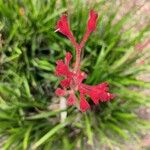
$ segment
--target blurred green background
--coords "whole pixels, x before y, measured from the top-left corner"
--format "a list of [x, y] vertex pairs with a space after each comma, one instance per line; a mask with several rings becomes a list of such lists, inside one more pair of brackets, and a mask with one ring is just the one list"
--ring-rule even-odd
[[[146, 16], [143, 25], [139, 13], [144, 6], [112, 0], [111, 1], [101, 0], [90, 1], [82, 0], [0, 0], [0, 145], [2, 150], [30, 150], [34, 149], [45, 150], [61, 150], [90, 150], [113, 149], [116, 147], [122, 149], [126, 149], [126, 141], [135, 145], [135, 147], [141, 148], [140, 139], [143, 134], [150, 128], [150, 122], [141, 118], [136, 114], [140, 106], [148, 107], [150, 102], [149, 97], [140, 91], [150, 88], [150, 83], [142, 81], [138, 77], [141, 73], [150, 72], [150, 49], [146, 47], [149, 43], [149, 16]], [[88, 73], [88, 78], [85, 82], [92, 85], [107, 81], [110, 85], [110, 91], [116, 94], [116, 98], [108, 103], [102, 103], [97, 106], [92, 105], [92, 110], [82, 114], [76, 107], [69, 107], [65, 110], [60, 109], [60, 99], [55, 96], [54, 92], [58, 85], [59, 80], [54, 74], [56, 60], [63, 59], [66, 51], [71, 51], [75, 57], [75, 52], [69, 40], [54, 32], [56, 23], [62, 13], [67, 13], [71, 28], [77, 40], [80, 41], [85, 31], [85, 27], [88, 19], [88, 13], [91, 8], [95, 9], [99, 14], [97, 29], [91, 36], [86, 44], [84, 51], [81, 69]], [[61, 116], [62, 112], [67, 112], [67, 116], [65, 121], [61, 123]]]

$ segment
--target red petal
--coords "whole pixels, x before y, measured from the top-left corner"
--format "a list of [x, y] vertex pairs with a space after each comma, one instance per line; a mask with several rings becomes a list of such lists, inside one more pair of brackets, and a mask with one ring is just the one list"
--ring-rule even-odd
[[80, 109], [83, 113], [84, 112], [88, 109], [90, 109], [90, 105], [89, 104], [86, 100], [84, 96], [84, 95], [81, 94], [80, 97]]
[[68, 88], [70, 86], [71, 78], [67, 78], [67, 79], [62, 80], [60, 83], [63, 88]]
[[68, 66], [72, 57], [72, 54], [69, 52], [67, 52], [65, 57], [65, 61]]
[[94, 87], [100, 90], [107, 91], [109, 90], [108, 85], [108, 83], [106, 82], [99, 84], [95, 86]]
[[66, 91], [60, 88], [57, 88], [55, 92], [55, 94], [59, 96], [63, 96], [66, 95]]
[[94, 103], [94, 104], [98, 105], [96, 104], [99, 104], [100, 97], [98, 93], [94, 93], [92, 91], [89, 95], [92, 100]]
[[56, 75], [59, 76], [67, 76], [69, 73], [69, 69], [67, 65], [61, 60], [59, 60], [55, 63], [57, 64], [56, 69]]
[[91, 10], [90, 13], [90, 17], [88, 21], [88, 28], [87, 28], [89, 32], [93, 32], [96, 28], [97, 21], [98, 15], [94, 10]]
[[105, 101], [109, 101], [109, 100], [114, 98], [115, 96], [114, 95], [109, 93], [104, 92], [100, 94], [100, 101], [105, 102]]
[[76, 101], [76, 96], [74, 94], [70, 94], [67, 100], [67, 105], [68, 105], [71, 106], [69, 105], [74, 105]]
[[75, 74], [74, 75], [74, 81], [75, 85], [81, 86], [80, 85], [82, 82], [87, 76], [84, 72], [79, 72]]
[[79, 87], [79, 91], [83, 94], [85, 94], [89, 95], [92, 100], [95, 104], [99, 104], [100, 101], [107, 101], [115, 97], [114, 96], [114, 95], [109, 93], [108, 90], [109, 90], [107, 86], [108, 86], [108, 83], [104, 83], [94, 86], [90, 86], [85, 84], [81, 84]]
[[66, 15], [62, 15], [60, 19], [60, 21], [59, 19], [56, 26], [56, 30], [57, 30], [63, 34], [67, 36], [70, 36], [71, 34], [69, 26], [67, 19], [67, 16]]

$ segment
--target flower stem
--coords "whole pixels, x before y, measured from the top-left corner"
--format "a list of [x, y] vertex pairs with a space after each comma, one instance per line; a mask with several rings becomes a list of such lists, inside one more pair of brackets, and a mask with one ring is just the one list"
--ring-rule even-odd
[[80, 60], [81, 50], [80, 46], [76, 41], [72, 33], [69, 37], [70, 40], [75, 48], [76, 52], [76, 59], [74, 69], [75, 73], [76, 71], [77, 73], [80, 68]]
[[79, 72], [78, 71], [80, 68], [80, 61], [81, 49], [84, 47], [85, 43], [87, 40], [90, 34], [90, 32], [86, 31], [86, 33], [85, 33], [83, 38], [80, 44], [77, 43], [72, 33], [69, 37], [69, 38], [76, 50], [76, 58], [74, 70], [75, 72]]
[[72, 33], [68, 38], [69, 38], [75, 48], [78, 48], [79, 46], [79, 45], [76, 41]]
[[81, 50], [84, 46], [86, 42], [87, 41], [90, 34], [90, 32], [86, 31], [86, 33], [85, 33], [83, 38], [80, 44], [80, 45]]
[[78, 71], [80, 68], [80, 61], [81, 49], [76, 47], [76, 58], [74, 70], [75, 72], [79, 72]]

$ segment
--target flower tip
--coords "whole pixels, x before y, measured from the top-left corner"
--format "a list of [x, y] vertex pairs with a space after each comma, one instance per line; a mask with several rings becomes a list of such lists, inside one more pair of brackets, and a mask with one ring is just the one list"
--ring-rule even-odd
[[67, 64], [66, 64], [61, 60], [57, 60], [56, 62], [57, 66], [56, 67], [56, 71], [55, 71], [57, 76], [68, 76], [70, 74], [69, 69]]
[[90, 10], [89, 18], [88, 22], [88, 26], [87, 27], [89, 33], [90, 31], [90, 33], [94, 31], [96, 28], [97, 21], [98, 15], [98, 13], [96, 11], [92, 10]]
[[70, 106], [75, 104], [76, 100], [76, 96], [74, 94], [70, 94], [70, 95], [67, 100], [67, 105]]
[[72, 58], [72, 54], [69, 52], [67, 52], [65, 57], [65, 61], [67, 65], [69, 65], [70, 61]]
[[80, 109], [83, 113], [84, 112], [88, 109], [90, 109], [90, 107], [89, 103], [88, 103], [83, 95], [81, 95], [80, 100]]
[[59, 96], [63, 96], [66, 95], [66, 91], [60, 88], [57, 88], [55, 92], [55, 94]]
[[95, 17], [97, 20], [98, 14], [98, 13], [92, 9], [90, 11], [90, 15], [91, 17]]
[[71, 33], [67, 18], [67, 15], [63, 14], [65, 15], [62, 15], [60, 19], [57, 21], [55, 33], [56, 32], [58, 31], [68, 37], [69, 35], [70, 37]]

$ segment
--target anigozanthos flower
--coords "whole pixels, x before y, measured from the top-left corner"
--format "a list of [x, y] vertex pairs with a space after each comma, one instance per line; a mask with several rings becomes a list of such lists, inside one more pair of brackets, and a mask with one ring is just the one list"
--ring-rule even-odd
[[88, 109], [90, 109], [90, 105], [86, 99], [86, 97], [90, 97], [94, 104], [98, 105], [101, 101], [102, 102], [108, 101], [114, 97], [114, 95], [110, 93], [109, 92], [108, 83], [105, 82], [94, 86], [88, 85], [83, 83], [83, 80], [87, 78], [87, 76], [84, 72], [80, 70], [80, 61], [81, 49], [84, 47], [85, 43], [92, 32], [95, 31], [97, 22], [98, 14], [93, 10], [91, 10], [89, 14], [89, 19], [87, 25], [86, 31], [81, 42], [77, 43], [71, 31], [70, 30], [69, 24], [67, 20], [67, 16], [63, 15], [57, 23], [56, 27], [57, 31], [58, 31], [68, 37], [68, 38], [72, 43], [75, 48], [76, 52], [76, 59], [74, 65], [71, 65], [74, 67], [70, 67], [70, 62], [72, 58], [72, 54], [69, 52], [66, 53], [65, 60], [58, 60], [56, 63], [56, 67], [55, 74], [58, 76], [63, 77], [65, 78], [60, 81], [61, 88], [57, 88], [55, 92], [57, 96], [65, 96], [67, 99], [67, 103], [69, 106], [72, 105], [77, 105], [77, 103], [79, 103], [81, 112], [85, 112]]

